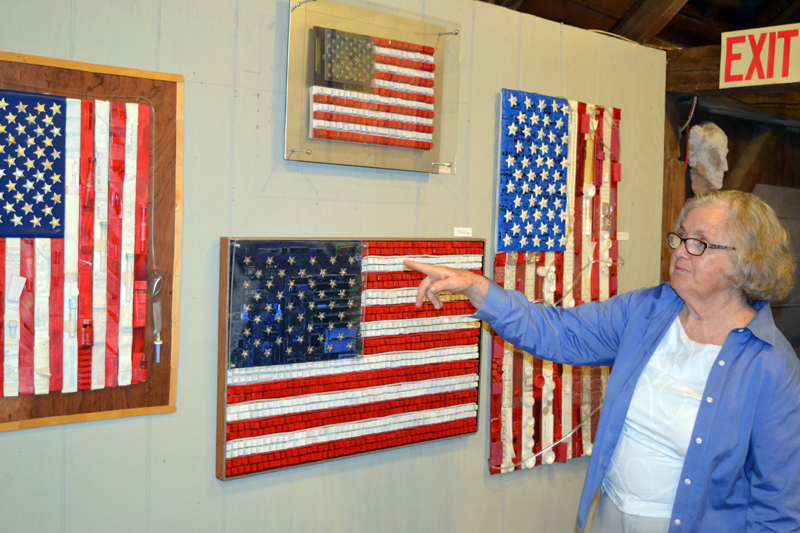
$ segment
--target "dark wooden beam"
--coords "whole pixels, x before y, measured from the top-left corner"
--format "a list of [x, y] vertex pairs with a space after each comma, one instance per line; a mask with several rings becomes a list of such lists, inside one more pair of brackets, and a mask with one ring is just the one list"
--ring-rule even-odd
[[777, 17], [770, 22], [769, 26], [774, 26], [788, 24], [797, 22], [800, 17], [800, 0], [793, 0]]
[[639, 42], [647, 42], [656, 36], [684, 6], [688, 0], [639, 0], [623, 17], [611, 31], [616, 34]]
[[764, 85], [726, 89], [719, 89], [719, 74], [721, 45], [711, 45], [706, 46], [667, 51], [666, 92], [701, 96], [710, 95], [732, 95], [782, 93], [800, 91], [800, 83]]
[[763, 124], [756, 127], [750, 140], [734, 166], [725, 177], [723, 189], [730, 190], [739, 190], [751, 193], [762, 177], [762, 171], [775, 156], [778, 150], [780, 132], [773, 125]]
[[710, 113], [765, 123], [797, 128], [800, 127], [800, 93], [782, 93], [778, 94], [727, 96], [707, 96], [698, 99], [698, 109]]

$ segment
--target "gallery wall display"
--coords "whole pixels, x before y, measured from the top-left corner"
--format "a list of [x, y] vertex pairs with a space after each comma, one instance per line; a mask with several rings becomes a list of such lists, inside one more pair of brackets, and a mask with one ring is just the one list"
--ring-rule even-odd
[[2, 53], [0, 57], [0, 202], [0, 259], [2, 374], [0, 381], [0, 431], [55, 424], [175, 411], [176, 404], [178, 309], [177, 275], [180, 269], [180, 225], [182, 157], [182, 76]]
[[460, 47], [460, 26], [366, 4], [351, 5], [323, 0], [295, 4], [290, 16], [285, 159], [428, 172], [455, 173]]
[[[619, 134], [621, 110], [504, 88], [502, 102], [498, 208], [498, 252], [495, 257], [494, 280], [503, 287], [523, 292], [531, 302], [569, 307], [592, 301], [602, 301], [617, 293], [618, 250], [616, 228], [617, 187], [621, 176]], [[504, 473], [590, 454], [609, 371], [607, 367], [572, 367], [538, 359], [493, 334], [492, 343], [490, 456], [488, 465], [492, 474]]]
[[403, 266], [404, 259], [482, 272], [484, 244], [481, 240], [422, 241], [418, 240], [292, 240], [223, 238], [221, 244], [217, 443], [217, 477], [222, 480], [477, 432], [480, 322], [471, 317], [475, 310], [464, 296], [445, 295], [443, 308], [437, 311], [427, 300], [420, 309], [415, 306], [417, 287], [424, 276]]

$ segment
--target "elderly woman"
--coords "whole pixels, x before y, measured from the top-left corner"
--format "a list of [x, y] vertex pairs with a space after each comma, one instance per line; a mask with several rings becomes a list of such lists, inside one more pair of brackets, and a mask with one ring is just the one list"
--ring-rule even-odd
[[[800, 363], [788, 342], [775, 327], [768, 302], [784, 299], [791, 289], [794, 267], [786, 234], [772, 210], [755, 195], [734, 191], [708, 193], [688, 201], [668, 242], [673, 250], [670, 265], [670, 282], [570, 309], [530, 304], [521, 293], [505, 290], [485, 278], [467, 272], [410, 262], [405, 264], [428, 275], [419, 286], [417, 305], [426, 297], [440, 308], [440, 292], [465, 294], [478, 309], [476, 316], [490, 323], [501, 337], [537, 357], [569, 365], [613, 365], [578, 513], [578, 528], [599, 532], [693, 532], [800, 531]], [[587, 521], [592, 500], [600, 489], [593, 520]]]

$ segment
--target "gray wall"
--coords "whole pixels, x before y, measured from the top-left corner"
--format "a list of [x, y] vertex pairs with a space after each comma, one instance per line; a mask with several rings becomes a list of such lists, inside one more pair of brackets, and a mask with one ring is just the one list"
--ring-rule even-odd
[[[482, 395], [480, 432], [476, 435], [223, 483], [214, 478], [218, 259], [220, 236], [341, 237], [405, 237], [436, 238], [452, 236], [454, 226], [473, 228], [475, 236], [492, 240], [499, 89], [515, 88], [622, 108], [623, 177], [618, 228], [632, 236], [619, 250], [627, 265], [620, 269], [622, 290], [658, 283], [659, 265], [665, 59], [664, 53], [470, 0], [380, 0], [384, 4], [462, 24], [462, 53], [457, 177], [286, 162], [282, 158], [286, 51], [289, 2], [268, 0], [31, 0], [5, 2], [0, 20], [0, 50], [182, 74], [186, 77], [183, 260], [177, 413], [0, 434], [0, 518], [3, 531], [507, 531], [572, 532], [587, 460], [490, 477], [487, 468], [487, 395]], [[484, 357], [482, 375], [486, 376], [490, 360]]]

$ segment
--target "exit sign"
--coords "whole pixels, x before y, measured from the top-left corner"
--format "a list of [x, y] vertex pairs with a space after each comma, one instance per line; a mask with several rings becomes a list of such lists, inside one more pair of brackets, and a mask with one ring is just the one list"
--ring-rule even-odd
[[724, 88], [791, 83], [800, 81], [800, 24], [786, 25], [722, 33], [719, 87]]

